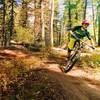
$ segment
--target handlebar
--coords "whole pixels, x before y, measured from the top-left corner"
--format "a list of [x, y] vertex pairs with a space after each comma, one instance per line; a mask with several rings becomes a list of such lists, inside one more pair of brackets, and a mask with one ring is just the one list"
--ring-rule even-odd
[[87, 43], [79, 39], [76, 35], [71, 32], [69, 33], [72, 35], [78, 40], [83, 43], [89, 47], [93, 49], [95, 49], [95, 47], [87, 44]]
[[91, 48], [91, 49], [95, 49], [95, 47], [91, 45], [90, 45], [85, 42], [81, 40], [79, 41], [81, 42]]

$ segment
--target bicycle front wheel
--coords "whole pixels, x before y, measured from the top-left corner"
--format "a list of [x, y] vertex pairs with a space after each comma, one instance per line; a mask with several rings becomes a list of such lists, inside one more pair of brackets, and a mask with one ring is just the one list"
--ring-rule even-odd
[[66, 73], [71, 70], [78, 60], [79, 58], [79, 53], [78, 53], [74, 55], [73, 59], [68, 58], [70, 59], [67, 61], [67, 65], [64, 67], [63, 68], [65, 73]]

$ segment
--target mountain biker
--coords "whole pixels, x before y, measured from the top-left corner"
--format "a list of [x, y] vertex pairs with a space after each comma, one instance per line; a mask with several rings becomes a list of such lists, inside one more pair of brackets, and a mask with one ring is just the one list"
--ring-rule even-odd
[[71, 30], [70, 31], [70, 40], [68, 44], [68, 51], [67, 58], [69, 58], [71, 54], [71, 52], [73, 49], [75, 45], [76, 41], [79, 41], [85, 37], [87, 37], [90, 41], [91, 45], [93, 45], [93, 42], [91, 38], [90, 34], [87, 29], [89, 25], [90, 24], [88, 20], [84, 20], [83, 19], [82, 24], [81, 26], [77, 26], [75, 27]]

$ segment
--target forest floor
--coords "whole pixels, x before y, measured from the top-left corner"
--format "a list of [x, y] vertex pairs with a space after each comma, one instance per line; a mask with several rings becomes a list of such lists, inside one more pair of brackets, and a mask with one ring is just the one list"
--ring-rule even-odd
[[[0, 100], [16, 100], [17, 97], [17, 100], [63, 100], [100, 100], [100, 70], [96, 71], [92, 68], [84, 68], [76, 66], [69, 72], [65, 74], [64, 72], [63, 74], [59, 68], [60, 65], [66, 64], [65, 58], [61, 57], [57, 57], [49, 56], [48, 57], [44, 55], [40, 52], [32, 52], [26, 51], [28, 50], [21, 46], [17, 46], [13, 48], [0, 49], [0, 81], [1, 79], [0, 86]], [[14, 70], [17, 68], [16, 66], [20, 66], [20, 68], [18, 67], [20, 72], [21, 73], [17, 72]], [[14, 64], [14, 66], [10, 63], [8, 62], [13, 62]], [[23, 62], [24, 62], [24, 64], [20, 64]], [[22, 73], [24, 73], [22, 76], [21, 72]], [[26, 73], [27, 75], [24, 74]], [[13, 84], [12, 86], [10, 85]], [[18, 76], [19, 74], [19, 78]]]

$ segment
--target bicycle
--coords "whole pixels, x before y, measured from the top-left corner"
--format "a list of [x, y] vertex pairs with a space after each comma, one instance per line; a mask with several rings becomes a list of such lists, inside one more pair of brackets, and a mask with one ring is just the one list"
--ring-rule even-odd
[[74, 48], [74, 49], [71, 55], [68, 59], [67, 61], [67, 65], [59, 68], [63, 71], [62, 72], [66, 73], [71, 70], [78, 60], [79, 60], [81, 52], [85, 45], [86, 45], [91, 48], [94, 49], [96, 49], [94, 47], [89, 45], [83, 41], [79, 40], [81, 41], [76, 41]]

